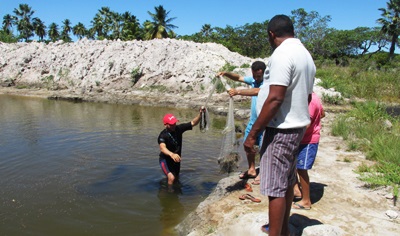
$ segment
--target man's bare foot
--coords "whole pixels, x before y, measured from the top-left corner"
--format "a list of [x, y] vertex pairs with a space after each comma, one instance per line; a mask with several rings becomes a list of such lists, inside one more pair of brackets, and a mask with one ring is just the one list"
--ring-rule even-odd
[[251, 184], [254, 185], [260, 185], [260, 178], [258, 175]]

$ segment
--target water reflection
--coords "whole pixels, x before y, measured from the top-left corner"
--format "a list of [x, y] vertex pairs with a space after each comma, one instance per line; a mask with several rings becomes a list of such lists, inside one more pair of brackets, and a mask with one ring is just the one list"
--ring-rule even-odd
[[182, 191], [182, 186], [180, 182], [175, 183], [171, 186], [168, 185], [166, 177], [165, 179], [161, 180], [158, 194], [158, 198], [160, 202], [161, 209], [160, 216], [160, 221], [163, 227], [162, 228], [161, 235], [175, 235], [178, 233], [174, 231], [174, 226], [178, 224], [182, 219], [184, 211], [184, 207], [180, 201], [179, 196], [183, 194]]

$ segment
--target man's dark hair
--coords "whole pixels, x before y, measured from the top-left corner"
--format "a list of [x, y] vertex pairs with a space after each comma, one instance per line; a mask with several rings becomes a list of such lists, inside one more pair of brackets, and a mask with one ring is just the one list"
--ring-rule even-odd
[[294, 36], [294, 28], [292, 20], [289, 17], [285, 15], [276, 15], [269, 21], [268, 26], [267, 28], [268, 32], [273, 32], [277, 37]]
[[266, 64], [264, 62], [260, 61], [256, 61], [252, 64], [251, 69], [254, 71], [260, 70], [260, 69], [264, 72], [266, 69]]

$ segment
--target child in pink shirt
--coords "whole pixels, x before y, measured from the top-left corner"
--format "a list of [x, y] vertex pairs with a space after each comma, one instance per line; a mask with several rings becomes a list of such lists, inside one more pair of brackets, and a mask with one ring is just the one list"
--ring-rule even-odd
[[307, 210], [311, 209], [310, 188], [310, 183], [308, 174], [308, 170], [312, 168], [317, 154], [320, 137], [321, 124], [321, 120], [325, 115], [321, 102], [316, 93], [312, 93], [312, 99], [309, 105], [309, 110], [311, 123], [307, 128], [306, 132], [300, 144], [298, 157], [297, 164], [297, 172], [299, 177], [300, 183], [295, 185], [294, 191], [295, 193], [295, 197], [301, 198], [301, 200], [292, 204], [292, 209], [298, 209]]

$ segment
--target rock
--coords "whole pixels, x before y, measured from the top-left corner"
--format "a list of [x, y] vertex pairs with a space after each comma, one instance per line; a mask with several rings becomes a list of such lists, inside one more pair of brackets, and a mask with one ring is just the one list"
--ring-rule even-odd
[[398, 213], [396, 211], [390, 210], [388, 210], [384, 213], [391, 219], [396, 219], [398, 217]]
[[303, 231], [302, 236], [322, 236], [320, 235], [329, 236], [339, 236], [346, 235], [344, 231], [340, 228], [336, 226], [326, 225], [313, 225], [315, 226], [310, 226], [305, 228]]

